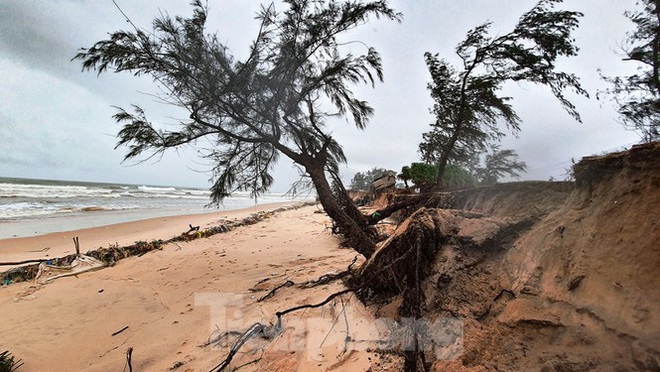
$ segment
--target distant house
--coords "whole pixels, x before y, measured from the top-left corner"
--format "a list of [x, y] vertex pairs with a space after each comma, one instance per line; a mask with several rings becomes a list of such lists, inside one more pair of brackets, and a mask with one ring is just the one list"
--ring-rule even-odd
[[396, 172], [392, 171], [386, 171], [379, 177], [374, 180], [371, 187], [373, 194], [377, 195], [383, 193], [390, 192], [394, 192], [396, 188]]

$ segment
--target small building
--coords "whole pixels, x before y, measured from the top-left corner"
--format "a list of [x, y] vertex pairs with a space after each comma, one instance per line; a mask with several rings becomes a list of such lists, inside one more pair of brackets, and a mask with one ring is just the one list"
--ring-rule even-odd
[[394, 192], [396, 189], [396, 172], [392, 171], [386, 171], [379, 177], [374, 180], [371, 187], [373, 194], [376, 195], [383, 193]]

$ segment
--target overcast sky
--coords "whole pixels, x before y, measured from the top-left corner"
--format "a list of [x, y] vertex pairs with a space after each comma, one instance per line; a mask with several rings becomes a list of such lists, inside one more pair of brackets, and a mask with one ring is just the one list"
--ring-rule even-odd
[[[121, 164], [124, 149], [113, 150], [119, 125], [112, 121], [113, 106], [128, 107], [132, 102], [143, 106], [152, 120], [172, 124], [176, 115], [170, 108], [155, 102], [149, 94], [156, 91], [149, 78], [137, 78], [127, 74], [81, 72], [80, 63], [70, 61], [79, 47], [88, 47], [119, 29], [129, 29], [128, 23], [110, 0], [0, 0], [0, 176], [208, 187], [208, 166], [199, 161], [193, 149], [169, 153], [158, 162]], [[379, 21], [369, 23], [348, 37], [376, 47], [383, 59], [386, 82], [373, 88], [361, 87], [356, 89], [360, 97], [370, 102], [377, 112], [367, 129], [361, 132], [340, 120], [332, 124], [333, 134], [343, 146], [349, 163], [342, 168], [343, 178], [348, 182], [354, 173], [377, 166], [395, 170], [420, 159], [417, 150], [422, 135], [434, 119], [428, 109], [433, 105], [426, 87], [430, 79], [422, 55], [428, 50], [455, 62], [454, 48], [468, 30], [488, 20], [493, 21], [492, 32], [500, 35], [509, 32], [520, 15], [534, 6], [535, 0], [396, 0], [389, 4], [404, 15], [403, 23]], [[502, 147], [514, 149], [528, 165], [529, 171], [522, 179], [562, 178], [572, 159], [627, 147], [639, 141], [639, 135], [622, 129], [611, 101], [595, 99], [597, 90], [606, 88], [597, 70], [609, 75], [629, 73], [636, 67], [622, 61], [618, 46], [633, 25], [622, 14], [627, 9], [635, 9], [635, 0], [570, 0], [561, 5], [562, 9], [582, 11], [585, 15], [575, 36], [580, 52], [579, 57], [561, 61], [559, 68], [577, 74], [593, 98], [569, 96], [582, 115], [583, 123], [577, 123], [563, 110], [547, 88], [524, 84], [506, 86], [505, 94], [514, 97], [513, 104], [523, 121], [520, 137], [508, 136]], [[245, 55], [259, 24], [254, 18], [259, 2], [242, 0], [210, 0], [209, 32], [216, 32], [238, 57]], [[160, 12], [188, 16], [192, 13], [187, 1], [116, 0], [121, 8], [138, 26], [150, 29], [150, 21]], [[274, 191], [284, 191], [296, 177], [292, 165], [283, 158], [276, 170]]]

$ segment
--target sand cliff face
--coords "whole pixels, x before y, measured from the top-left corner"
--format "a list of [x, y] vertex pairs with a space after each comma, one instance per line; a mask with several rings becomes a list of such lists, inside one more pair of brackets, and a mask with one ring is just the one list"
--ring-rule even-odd
[[[431, 267], [416, 271], [424, 274], [422, 307], [426, 318], [437, 319], [451, 317], [463, 319], [463, 352], [453, 359], [428, 355], [434, 370], [660, 370], [660, 178], [660, 143], [633, 147], [628, 151], [605, 156], [584, 158], [575, 168], [576, 183], [524, 182], [463, 191], [444, 196], [435, 203], [445, 209], [427, 208], [412, 217], [438, 233], [438, 246], [433, 251]], [[405, 240], [407, 222], [399, 228], [389, 241]], [[383, 266], [377, 262], [369, 262], [364, 269]], [[406, 277], [406, 269], [400, 269], [395, 278]], [[386, 313], [391, 306], [381, 306], [380, 312]], [[406, 305], [406, 290], [399, 297]]]
[[[466, 280], [451, 292], [484, 292], [483, 286], [496, 286], [496, 297], [476, 296], [475, 303], [485, 306], [484, 313], [459, 311], [470, 307], [470, 301], [456, 307], [458, 312], [466, 318], [466, 352], [460, 361], [451, 362], [455, 367], [515, 368], [539, 368], [548, 370], [631, 369], [647, 370], [660, 369], [660, 213], [660, 143], [635, 147], [629, 151], [598, 157], [585, 158], [575, 167], [576, 179], [574, 191], [509, 247], [498, 247], [473, 269], [472, 280]], [[497, 216], [511, 215], [500, 211], [519, 210], [524, 201], [561, 200], [555, 187], [546, 192], [535, 190], [534, 194], [501, 201], [495, 206], [482, 196], [484, 211]], [[550, 208], [546, 202], [541, 209], [527, 203], [531, 215]], [[465, 199], [464, 205], [479, 211]], [[491, 200], [498, 200], [496, 191]]]

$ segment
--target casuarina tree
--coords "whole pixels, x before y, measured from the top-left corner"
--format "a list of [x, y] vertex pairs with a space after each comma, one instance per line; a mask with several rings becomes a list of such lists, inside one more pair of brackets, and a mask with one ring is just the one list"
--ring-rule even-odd
[[579, 26], [578, 18], [583, 15], [578, 12], [557, 10], [553, 7], [562, 0], [541, 0], [529, 11], [522, 15], [512, 31], [501, 36], [489, 36], [490, 22], [481, 25], [468, 32], [464, 40], [458, 44], [455, 51], [462, 63], [456, 68], [437, 54], [425, 53], [425, 59], [432, 80], [428, 87], [435, 102], [432, 110], [436, 118], [429, 132], [423, 134], [423, 140], [419, 148], [424, 162], [439, 164], [437, 182], [439, 186], [448, 163], [464, 163], [486, 151], [490, 143], [496, 143], [505, 135], [500, 126], [501, 122], [514, 133], [520, 131], [520, 119], [511, 105], [512, 97], [500, 95], [503, 85], [508, 82], [528, 82], [549, 87], [553, 94], [570, 115], [579, 121], [580, 117], [575, 107], [564, 95], [568, 89], [578, 94], [587, 96], [577, 77], [569, 73], [556, 71], [556, 58], [575, 56], [578, 50], [570, 33]]
[[635, 24], [636, 28], [633, 32], [629, 33], [622, 47], [626, 56], [624, 60], [637, 64], [637, 73], [628, 76], [604, 77], [613, 86], [605, 92], [615, 99], [622, 122], [627, 127], [640, 133], [644, 141], [650, 142], [660, 139], [660, 0], [640, 0], [641, 10], [625, 12], [625, 15]]
[[349, 213], [342, 206], [348, 204], [333, 195], [327, 174], [337, 174], [337, 165], [346, 160], [340, 144], [332, 137], [328, 127], [337, 116], [348, 118], [358, 129], [364, 129], [373, 113], [373, 107], [353, 94], [352, 87], [359, 84], [374, 84], [383, 79], [381, 59], [376, 50], [365, 46], [362, 54], [352, 54], [337, 38], [342, 34], [364, 24], [374, 17], [399, 21], [402, 17], [384, 1], [283, 0], [283, 12], [273, 3], [262, 8], [257, 17], [261, 25], [245, 59], [238, 59], [222, 41], [223, 37], [205, 31], [208, 9], [198, 0], [192, 1], [193, 13], [189, 18], [162, 15], [154, 19], [151, 32], [138, 28], [128, 31], [115, 31], [109, 38], [80, 51], [74, 58], [82, 61], [83, 70], [124, 72], [149, 76], [166, 90], [162, 99], [187, 111], [189, 119], [180, 121], [175, 129], [167, 129], [149, 121], [144, 111], [136, 105], [132, 110], [119, 109], [113, 119], [123, 124], [117, 146], [127, 146], [126, 159], [148, 156], [206, 139], [214, 145], [204, 155], [214, 163], [212, 194], [213, 201], [218, 202], [237, 190], [246, 190], [256, 196], [268, 190], [273, 181], [271, 170], [280, 156], [284, 155], [300, 166], [311, 178], [324, 209], [360, 253], [368, 257], [374, 252], [375, 242], [366, 234], [361, 214]]

